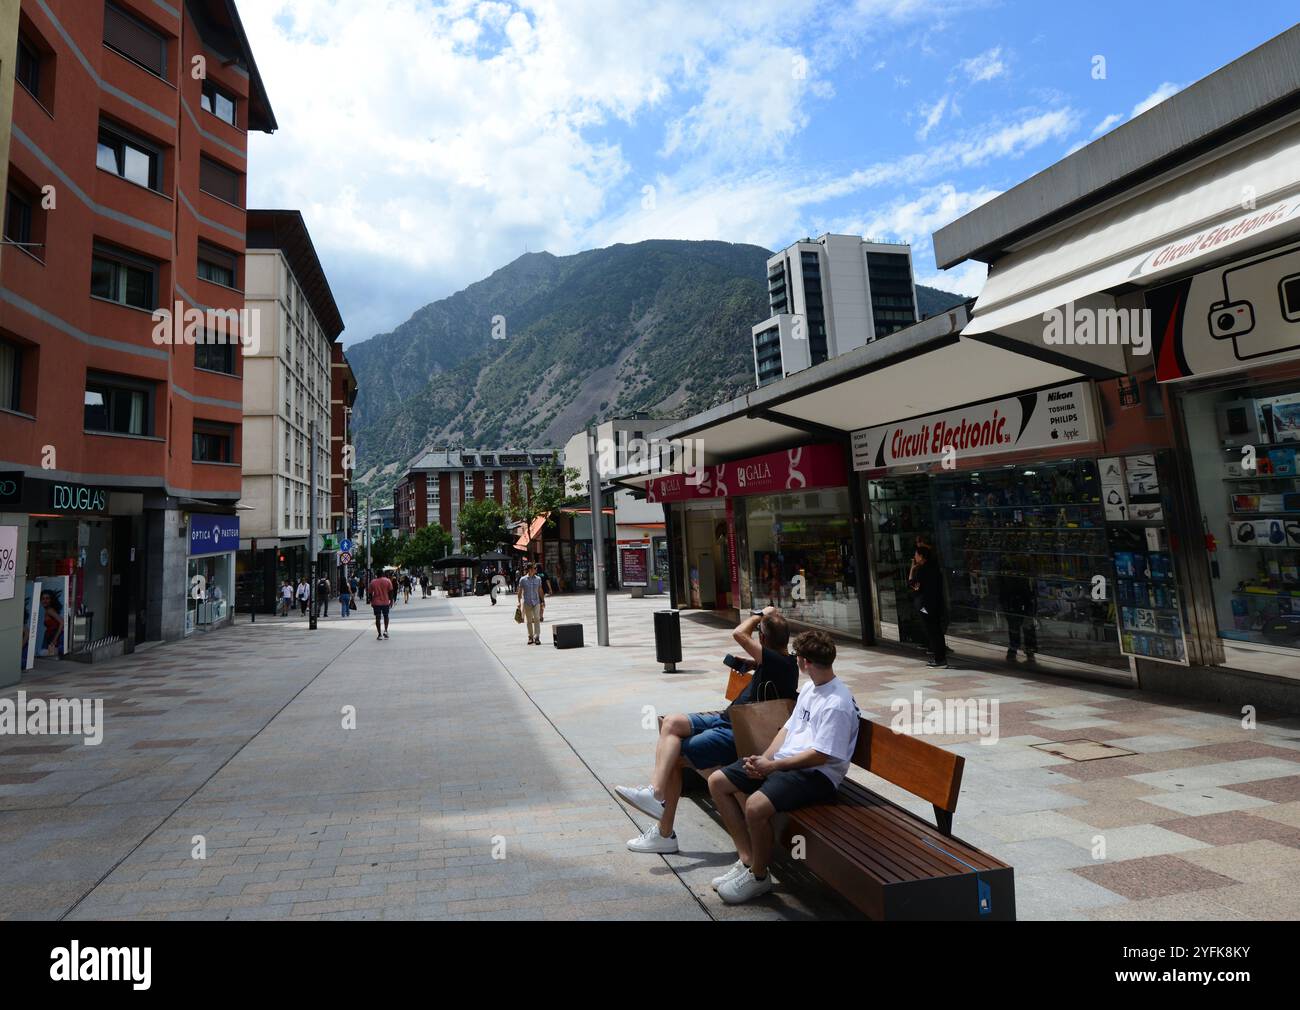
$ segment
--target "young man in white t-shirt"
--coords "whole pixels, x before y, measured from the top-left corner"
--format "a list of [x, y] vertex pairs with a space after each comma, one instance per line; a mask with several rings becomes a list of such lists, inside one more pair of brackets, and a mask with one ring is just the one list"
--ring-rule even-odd
[[715, 884], [720, 896], [727, 904], [741, 904], [773, 889], [768, 865], [774, 840], [771, 821], [775, 813], [832, 801], [846, 773], [857, 742], [860, 715], [849, 688], [832, 671], [837, 649], [828, 633], [813, 630], [799, 634], [791, 644], [801, 672], [811, 681], [801, 690], [789, 720], [761, 756], [747, 756], [711, 774], [708, 785], [717, 808], [737, 847], [738, 861]]

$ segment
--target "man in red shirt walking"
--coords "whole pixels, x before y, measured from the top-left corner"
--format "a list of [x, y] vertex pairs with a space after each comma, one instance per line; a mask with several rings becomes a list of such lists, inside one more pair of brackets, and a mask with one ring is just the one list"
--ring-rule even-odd
[[371, 580], [368, 586], [368, 595], [373, 609], [378, 640], [389, 638], [388, 631], [390, 609], [395, 591], [392, 581], [386, 576], [380, 574]]

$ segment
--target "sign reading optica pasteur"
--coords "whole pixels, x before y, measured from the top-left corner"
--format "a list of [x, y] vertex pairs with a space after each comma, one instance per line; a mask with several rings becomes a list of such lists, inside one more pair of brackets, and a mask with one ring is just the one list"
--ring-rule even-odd
[[712, 466], [703, 466], [696, 474], [676, 474], [655, 478], [646, 485], [647, 502], [670, 502], [775, 493], [846, 485], [848, 477], [844, 452], [839, 446], [820, 444], [797, 448]]
[[1096, 436], [1090, 390], [1086, 383], [1074, 383], [854, 432], [852, 438], [854, 469], [859, 471], [886, 468], [899, 465], [930, 463], [943, 460], [950, 447], [958, 458], [1012, 452], [1024, 449], [1061, 446], [1092, 441]]

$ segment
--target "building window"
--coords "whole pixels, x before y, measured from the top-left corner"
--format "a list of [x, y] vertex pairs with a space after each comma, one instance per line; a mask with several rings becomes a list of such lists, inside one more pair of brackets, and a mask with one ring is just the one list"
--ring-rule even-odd
[[0, 339], [0, 410], [18, 411], [20, 407], [20, 385], [22, 365], [22, 351], [16, 346]]
[[160, 187], [160, 153], [144, 143], [128, 137], [114, 128], [101, 124], [96, 159], [98, 167], [144, 187], [158, 191]]
[[209, 79], [204, 81], [202, 92], [201, 104], [202, 108], [231, 125], [237, 127], [236, 114], [236, 99]]
[[25, 36], [20, 35], [18, 42], [15, 79], [37, 100], [41, 102], [42, 70], [42, 54]]
[[157, 265], [98, 245], [95, 248], [92, 264], [91, 292], [92, 296], [136, 308], [152, 311], [157, 308]]
[[195, 343], [195, 368], [232, 375], [238, 375], [236, 359], [235, 345], [229, 340], [208, 335], [205, 342]]
[[167, 68], [166, 53], [167, 45], [165, 37], [143, 22], [112, 4], [105, 4], [104, 41], [105, 45], [159, 77], [165, 78]]
[[210, 422], [196, 421], [193, 436], [193, 461], [211, 463], [233, 463], [233, 455], [234, 427]]
[[152, 384], [113, 377], [93, 375], [87, 377], [84, 402], [84, 427], [86, 431], [145, 436], [152, 434], [152, 412], [153, 390]]
[[241, 174], [206, 156], [200, 156], [200, 190], [235, 206], [243, 206]]
[[31, 201], [24, 195], [16, 192], [12, 187], [8, 190], [4, 226], [4, 237], [6, 241], [23, 246], [27, 246], [33, 243], [33, 210]]
[[232, 289], [237, 288], [237, 258], [234, 254], [200, 241], [198, 249], [198, 278]]

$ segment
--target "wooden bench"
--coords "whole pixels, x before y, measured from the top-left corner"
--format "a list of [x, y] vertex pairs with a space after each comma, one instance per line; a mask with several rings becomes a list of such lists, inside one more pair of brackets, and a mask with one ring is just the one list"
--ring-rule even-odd
[[1016, 919], [1013, 868], [952, 835], [951, 830], [964, 768], [964, 758], [918, 738], [895, 732], [887, 727], [862, 718], [852, 763], [933, 804], [937, 827], [856, 782], [845, 779], [834, 803], [798, 809], [787, 816], [778, 836], [788, 850], [802, 838], [803, 864], [869, 917], [880, 920], [927, 920], [1008, 921]]
[[807, 868], [871, 919], [927, 921], [1010, 921], [1016, 919], [1013, 868], [952, 835], [952, 821], [962, 780], [964, 758], [916, 737], [896, 733], [886, 726], [861, 718], [853, 764], [933, 804], [936, 826], [858, 783], [846, 778], [832, 803], [798, 809], [777, 819], [777, 840]]

